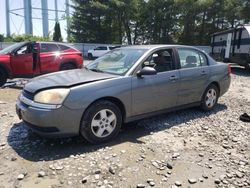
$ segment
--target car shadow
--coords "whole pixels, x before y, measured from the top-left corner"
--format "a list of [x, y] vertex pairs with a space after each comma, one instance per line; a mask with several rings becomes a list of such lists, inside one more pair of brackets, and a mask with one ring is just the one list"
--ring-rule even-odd
[[121, 131], [117, 137], [110, 141], [106, 143], [97, 145], [91, 144], [86, 141], [79, 136], [71, 138], [49, 139], [43, 138], [34, 133], [25, 126], [23, 122], [18, 123], [13, 125], [9, 132], [7, 140], [9, 145], [13, 148], [18, 155], [23, 158], [30, 161], [50, 161], [65, 158], [74, 155], [87, 153], [95, 151], [99, 149], [107, 146], [111, 147], [118, 144], [126, 142], [135, 143], [144, 143], [141, 138], [153, 132], [163, 131], [175, 126], [179, 126], [183, 123], [188, 122], [188, 121], [205, 117], [225, 110], [228, 108], [223, 104], [218, 104], [213, 111], [207, 112], [203, 112], [197, 108], [192, 108], [184, 110], [178, 111], [156, 116], [146, 119], [124, 125]]
[[248, 70], [243, 67], [238, 66], [236, 65], [232, 65], [231, 67], [232, 73], [239, 76], [250, 77], [250, 70]]

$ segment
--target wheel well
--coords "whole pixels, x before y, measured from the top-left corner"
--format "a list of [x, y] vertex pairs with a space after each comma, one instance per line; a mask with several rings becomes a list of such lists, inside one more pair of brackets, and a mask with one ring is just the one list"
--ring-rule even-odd
[[122, 121], [124, 122], [126, 116], [126, 112], [125, 107], [121, 100], [117, 99], [119, 98], [111, 97], [102, 97], [104, 98], [100, 98], [91, 103], [87, 108], [88, 108], [94, 103], [101, 100], [106, 100], [111, 102], [118, 106], [118, 107], [121, 111], [122, 115]]
[[212, 85], [212, 84], [216, 86], [218, 89], [220, 95], [220, 88], [219, 83], [214, 81], [215, 82], [213, 82], [208, 85]]
[[77, 66], [75, 61], [69, 61], [61, 63], [60, 68], [60, 69], [66, 64], [70, 64], [75, 66], [76, 68]]

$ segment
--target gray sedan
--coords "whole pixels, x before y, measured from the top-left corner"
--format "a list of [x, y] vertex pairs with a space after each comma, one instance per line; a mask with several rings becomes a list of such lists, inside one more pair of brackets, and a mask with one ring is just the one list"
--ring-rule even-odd
[[81, 70], [72, 70], [49, 74], [35, 78], [26, 84], [17, 101], [16, 110], [19, 117], [21, 119], [36, 132], [47, 137], [55, 137], [81, 135], [90, 142], [95, 143], [100, 143], [108, 140], [117, 135], [123, 123], [129, 122], [154, 115], [192, 106], [199, 106], [205, 111], [212, 110], [217, 103], [219, 97], [223, 95], [228, 89], [230, 84], [230, 67], [225, 64], [216, 62], [208, 55], [202, 51], [193, 47], [176, 45], [143, 45], [141, 46], [128, 46], [113, 50], [97, 59]]

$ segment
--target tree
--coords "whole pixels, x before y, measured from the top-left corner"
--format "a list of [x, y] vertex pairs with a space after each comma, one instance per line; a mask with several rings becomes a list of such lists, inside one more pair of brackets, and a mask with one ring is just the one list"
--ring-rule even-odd
[[14, 34], [10, 36], [4, 38], [4, 42], [15, 42], [30, 41], [48, 41], [52, 40], [48, 37], [44, 37], [29, 35], [14, 35]]
[[54, 41], [61, 42], [62, 40], [61, 31], [59, 22], [56, 22], [54, 27], [53, 40]]
[[73, 7], [75, 10], [71, 20], [70, 32], [72, 37], [71, 40], [77, 42], [106, 43], [140, 44], [169, 43], [174, 43], [194, 45], [210, 45], [210, 37], [212, 33], [227, 29], [234, 27], [239, 23], [246, 23], [250, 21], [250, 4], [249, 0], [111, 0], [107, 1], [99, 0], [74, 0]]
[[4, 40], [4, 35], [0, 34], [0, 42], [3, 42]]

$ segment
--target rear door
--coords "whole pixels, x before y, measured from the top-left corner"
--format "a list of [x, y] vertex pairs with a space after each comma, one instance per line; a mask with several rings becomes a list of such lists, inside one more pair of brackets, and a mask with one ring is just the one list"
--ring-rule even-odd
[[60, 66], [60, 62], [63, 60], [63, 56], [60, 53], [60, 51], [57, 44], [51, 43], [41, 43], [40, 46], [40, 61], [41, 73], [47, 73], [51, 72], [58, 71]]
[[141, 78], [136, 76], [132, 78], [132, 108], [133, 115], [137, 115], [145, 113], [148, 113], [169, 108], [174, 107], [177, 101], [177, 93], [179, 89], [179, 71], [175, 70], [174, 59], [174, 54], [172, 49], [164, 49], [153, 52], [148, 58], [142, 65], [141, 68], [145, 66], [149, 66], [154, 67], [157, 71], [157, 75], [145, 76]]
[[33, 68], [33, 55], [32, 44], [30, 43], [26, 43], [21, 47], [17, 49], [16, 50], [11, 56], [10, 61], [11, 61], [11, 65], [13, 72], [14, 75], [17, 76], [26, 77], [30, 77], [32, 76], [34, 71]]
[[191, 103], [200, 101], [203, 93], [207, 84], [210, 72], [209, 70], [207, 58], [205, 54], [197, 50], [189, 48], [178, 48], [177, 51], [179, 56], [180, 66], [179, 72], [180, 74], [180, 89], [178, 93], [178, 99], [177, 104], [179, 105], [183, 105]]

